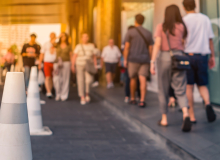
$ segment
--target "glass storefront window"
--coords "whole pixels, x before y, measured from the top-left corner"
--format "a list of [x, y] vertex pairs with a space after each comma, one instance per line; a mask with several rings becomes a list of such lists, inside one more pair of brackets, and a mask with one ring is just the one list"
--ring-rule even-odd
[[219, 57], [220, 47], [220, 31], [219, 33], [220, 27], [220, 20], [219, 9], [220, 5], [219, 4], [220, 0], [202, 0], [200, 1], [201, 5], [201, 12], [209, 16], [209, 18], [210, 18], [215, 36], [213, 40], [214, 41], [215, 49], [216, 66], [213, 69], [209, 70], [209, 85], [211, 102], [215, 104], [216, 104], [220, 105], [220, 67], [219, 63], [220, 63]]

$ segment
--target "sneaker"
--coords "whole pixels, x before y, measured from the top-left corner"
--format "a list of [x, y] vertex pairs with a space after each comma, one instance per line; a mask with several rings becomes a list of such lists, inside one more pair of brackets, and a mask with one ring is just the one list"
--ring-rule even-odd
[[124, 102], [127, 103], [129, 103], [129, 98], [125, 97], [125, 98]]
[[52, 99], [53, 96], [52, 93], [46, 93], [47, 98]]
[[110, 85], [111, 88], [114, 88], [114, 84], [112, 82]]
[[80, 101], [81, 106], [82, 105], [86, 105], [86, 100], [84, 99]]
[[93, 83], [92, 86], [93, 87], [98, 87], [99, 86], [99, 82], [97, 81]]
[[110, 89], [111, 88], [111, 84], [107, 84], [107, 89]]
[[206, 113], [208, 121], [209, 122], [214, 122], [216, 119], [216, 115], [211, 105], [207, 105], [206, 108]]
[[46, 104], [46, 101], [42, 100], [40, 100], [40, 104], [42, 105]]
[[55, 99], [55, 101], [59, 101], [60, 100], [60, 96], [57, 95]]
[[62, 103], [63, 102], [68, 100], [66, 99], [61, 98]]

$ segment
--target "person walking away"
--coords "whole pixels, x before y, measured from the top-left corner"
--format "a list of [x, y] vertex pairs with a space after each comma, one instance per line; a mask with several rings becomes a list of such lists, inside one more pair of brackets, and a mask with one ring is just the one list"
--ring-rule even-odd
[[93, 81], [94, 75], [90, 74], [86, 69], [87, 62], [92, 62], [94, 63], [94, 67], [97, 68], [97, 57], [95, 53], [95, 48], [94, 44], [90, 43], [89, 42], [89, 36], [87, 33], [83, 33], [81, 39], [81, 43], [76, 46], [74, 50], [74, 55], [72, 59], [72, 72], [76, 72], [77, 78], [78, 90], [78, 94], [81, 99], [80, 101], [81, 105], [86, 105], [84, 104], [89, 103], [91, 99], [89, 93], [90, 95], [90, 88]]
[[125, 40], [124, 59], [124, 67], [128, 67], [128, 71], [130, 79], [130, 89], [131, 95], [130, 104], [135, 104], [137, 103], [135, 99], [136, 85], [137, 77], [139, 77], [140, 86], [140, 90], [141, 94], [140, 101], [138, 104], [139, 107], [145, 107], [146, 105], [145, 99], [146, 95], [147, 81], [146, 77], [148, 76], [149, 72], [150, 55], [151, 55], [154, 42], [152, 38], [152, 36], [151, 32], [143, 28], [142, 25], [144, 22], [145, 18], [143, 15], [139, 14], [135, 16], [135, 28], [128, 30]]
[[8, 72], [10, 72], [11, 68], [11, 64], [12, 66], [15, 62], [15, 57], [13, 53], [12, 52], [12, 48], [9, 48], [7, 54], [3, 57], [2, 58], [2, 63], [4, 63], [4, 67], [6, 67]]
[[[125, 97], [124, 101], [125, 103], [129, 103], [130, 101], [130, 78], [128, 73], [128, 69], [127, 66], [124, 66], [124, 56], [122, 56], [123, 60], [121, 63], [123, 63], [123, 67], [125, 68], [125, 74], [124, 72], [125, 80]], [[137, 78], [136, 85], [138, 98], [137, 96], [136, 100], [139, 101], [140, 99], [140, 82], [138, 76]], [[133, 28], [135, 28], [135, 26], [129, 26], [128, 29], [129, 30]], [[126, 45], [122, 45], [122, 53], [124, 53], [124, 46]]]
[[[183, 19], [185, 23], [189, 33], [186, 40], [185, 47], [185, 52], [190, 59], [191, 69], [187, 73], [187, 95], [189, 102], [190, 109], [189, 110], [190, 118], [193, 123], [196, 123], [196, 118], [194, 112], [194, 100], [193, 96], [194, 84], [197, 84], [200, 93], [205, 103], [208, 122], [212, 122], [216, 120], [216, 115], [211, 105], [209, 91], [207, 87], [208, 83], [208, 68], [212, 69], [215, 65], [215, 54], [213, 41], [214, 35], [211, 23], [209, 19], [206, 15], [199, 13], [195, 12], [196, 5], [194, 0], [184, 0], [183, 2], [184, 8], [187, 14]], [[209, 57], [210, 54], [210, 59]]]
[[30, 75], [30, 71], [32, 66], [35, 66], [35, 62], [38, 57], [39, 57], [40, 53], [40, 47], [36, 42], [36, 38], [38, 37], [34, 34], [31, 34], [30, 37], [31, 38], [29, 42], [30, 43], [24, 44], [24, 45], [22, 49], [21, 54], [23, 58], [24, 74], [25, 80], [25, 84], [26, 90], [27, 90], [29, 82]]
[[53, 83], [52, 76], [53, 78], [53, 63], [55, 62], [56, 58], [56, 43], [55, 45], [56, 38], [56, 34], [52, 32], [50, 35], [50, 41], [46, 42], [43, 47], [42, 47], [40, 56], [39, 60], [39, 64], [38, 67], [40, 71], [42, 68], [42, 61], [44, 61], [44, 73], [46, 78], [45, 79], [46, 96], [49, 98], [51, 98], [53, 97], [52, 93]]
[[186, 93], [186, 85], [187, 81], [186, 76], [186, 70], [172, 70], [171, 61], [171, 56], [170, 52], [172, 51], [174, 55], [183, 55], [184, 46], [182, 42], [186, 38], [187, 34], [187, 30], [185, 25], [182, 19], [179, 8], [175, 5], [171, 5], [166, 8], [165, 15], [165, 19], [163, 24], [158, 24], [155, 34], [156, 41], [155, 42], [151, 63], [151, 73], [155, 76], [155, 64], [157, 55], [161, 49], [158, 61], [158, 89], [159, 87], [158, 97], [160, 105], [160, 110], [162, 115], [162, 119], [157, 123], [161, 126], [168, 126], [167, 116], [168, 110], [168, 105], [169, 93], [170, 85], [174, 90], [174, 92], [179, 104], [182, 109], [183, 113], [183, 120], [182, 131], [187, 132], [191, 130], [191, 124], [188, 111], [188, 103]]
[[101, 57], [102, 57], [102, 67], [105, 62], [106, 76], [107, 84], [107, 88], [109, 89], [114, 87], [113, 81], [115, 76], [115, 71], [116, 73], [117, 66], [120, 61], [121, 53], [119, 49], [115, 44], [114, 46], [114, 40], [112, 39], [110, 39], [108, 43], [108, 46], [104, 47]]
[[68, 99], [69, 91], [69, 87], [71, 68], [71, 63], [72, 49], [70, 44], [69, 43], [69, 35], [64, 32], [62, 33], [61, 33], [59, 41], [56, 48], [56, 55], [57, 53], [56, 59], [54, 65], [54, 75], [53, 79], [54, 87], [56, 92], [56, 96], [55, 100], [57, 101], [62, 100], [60, 101], [65, 101]]

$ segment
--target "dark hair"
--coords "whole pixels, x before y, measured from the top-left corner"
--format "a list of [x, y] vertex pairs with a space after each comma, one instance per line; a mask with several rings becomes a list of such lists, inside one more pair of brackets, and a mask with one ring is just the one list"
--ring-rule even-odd
[[133, 29], [131, 28], [135, 28], [136, 27], [132, 25], [128, 27], [128, 30]]
[[33, 33], [29, 36], [31, 37], [35, 37], [36, 38], [37, 37], [36, 34]]
[[[68, 46], [69, 44], [69, 37], [67, 33], [63, 32], [60, 34], [65, 34], [66, 38], [66, 42], [65, 42]], [[58, 44], [60, 45], [61, 44], [61, 40], [62, 36], [61, 38], [60, 36]]]
[[142, 25], [144, 23], [145, 17], [141, 14], [137, 14], [135, 17], [136, 22], [140, 25]]
[[184, 28], [184, 33], [183, 37], [186, 38], [188, 33], [187, 34], [187, 29], [184, 23], [180, 13], [179, 7], [175, 5], [171, 5], [167, 7], [165, 13], [165, 19], [163, 25], [163, 31], [166, 33], [168, 30], [171, 35], [175, 36], [174, 29], [175, 29], [175, 25], [176, 23], [180, 23], [183, 24]]
[[183, 3], [184, 8], [188, 11], [190, 11], [195, 10], [196, 6], [195, 0], [184, 0]]

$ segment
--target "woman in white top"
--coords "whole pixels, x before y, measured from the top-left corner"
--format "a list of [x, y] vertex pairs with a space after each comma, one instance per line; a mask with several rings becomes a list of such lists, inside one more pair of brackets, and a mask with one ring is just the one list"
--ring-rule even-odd
[[89, 97], [91, 83], [93, 82], [93, 75], [89, 74], [86, 70], [86, 62], [89, 60], [94, 61], [94, 64], [96, 68], [97, 62], [95, 52], [95, 48], [94, 44], [90, 43], [89, 42], [89, 36], [87, 33], [83, 33], [81, 39], [81, 43], [76, 46], [74, 51], [74, 55], [72, 59], [72, 70], [74, 73], [75, 71], [77, 76], [78, 90], [78, 94], [81, 98], [81, 105], [85, 105], [86, 103], [90, 102], [90, 95]]

